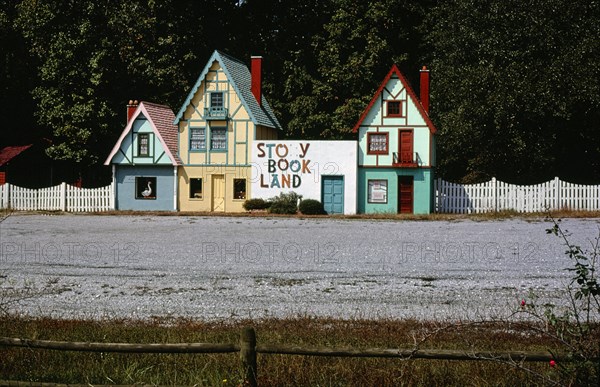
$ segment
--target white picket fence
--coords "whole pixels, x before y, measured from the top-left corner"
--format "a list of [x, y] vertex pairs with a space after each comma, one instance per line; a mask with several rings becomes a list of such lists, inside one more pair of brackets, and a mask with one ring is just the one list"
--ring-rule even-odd
[[494, 178], [490, 181], [485, 183], [464, 185], [445, 181], [438, 178], [435, 183], [435, 200], [436, 212], [443, 213], [478, 213], [507, 210], [514, 210], [520, 212], [543, 212], [549, 209], [554, 210], [567, 209], [572, 210], [595, 211], [600, 210], [600, 185], [580, 185], [562, 181], [558, 177], [547, 182], [535, 185], [517, 185], [505, 183]]
[[51, 187], [36, 189], [25, 188], [13, 185], [7, 183], [0, 186], [0, 198], [1, 208], [5, 209], [9, 208], [15, 210], [36, 211], [40, 210], [55, 211], [84, 212], [90, 212], [109, 211], [114, 209], [114, 189], [113, 184], [103, 187], [90, 189], [88, 188], [80, 188], [64, 183]]
[[[560, 209], [591, 211], [600, 211], [600, 185], [582, 185], [565, 182], [556, 178], [550, 181], [535, 185], [513, 185], [494, 179], [485, 183], [464, 185], [435, 179], [435, 210], [439, 213], [478, 213], [507, 210], [514, 210], [520, 212], [543, 212], [549, 209], [555, 210]], [[108, 186], [92, 189], [75, 187], [64, 183], [52, 187], [37, 189], [30, 189], [8, 184], [0, 185], [0, 206], [4, 209], [9, 208], [17, 210], [44, 211], [95, 212], [114, 210], [115, 206], [114, 187], [112, 183]]]

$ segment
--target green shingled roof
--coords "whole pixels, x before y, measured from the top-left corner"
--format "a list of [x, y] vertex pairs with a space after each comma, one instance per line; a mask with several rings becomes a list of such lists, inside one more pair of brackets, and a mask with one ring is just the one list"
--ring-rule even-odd
[[246, 109], [251, 119], [255, 125], [260, 125], [281, 130], [282, 128], [273, 111], [264, 96], [262, 96], [262, 107], [259, 105], [251, 91], [251, 75], [247, 66], [239, 60], [216, 50], [212, 55], [179, 111], [173, 123], [177, 125], [182, 118], [184, 113], [208, 72], [214, 61], [218, 61], [237, 94], [240, 98], [243, 105]]

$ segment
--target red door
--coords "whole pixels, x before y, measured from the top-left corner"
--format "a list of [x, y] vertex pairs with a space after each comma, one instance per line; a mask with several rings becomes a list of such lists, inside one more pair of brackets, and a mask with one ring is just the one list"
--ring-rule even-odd
[[398, 176], [398, 212], [402, 214], [413, 214], [413, 176]]
[[413, 164], [413, 130], [400, 130], [399, 137], [399, 144], [400, 164]]

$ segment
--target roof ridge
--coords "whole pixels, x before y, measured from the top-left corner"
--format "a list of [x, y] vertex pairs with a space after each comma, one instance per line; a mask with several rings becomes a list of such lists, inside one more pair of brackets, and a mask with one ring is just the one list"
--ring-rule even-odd
[[196, 92], [199, 90], [201, 84], [205, 79], [208, 72], [214, 61], [218, 61], [232, 86], [239, 97], [251, 120], [255, 124], [282, 130], [282, 127], [277, 118], [277, 116], [263, 94], [260, 104], [251, 92], [251, 71], [246, 63], [219, 50], [215, 50], [206, 64], [184, 102], [175, 116], [173, 123], [178, 125]]
[[246, 66], [247, 66], [245, 62], [237, 58], [236, 58], [229, 54], [219, 50], [215, 50], [219, 55], [227, 58], [228, 59], [243, 65]]
[[147, 101], [140, 101], [140, 104], [143, 103], [146, 105], [152, 105], [154, 106], [167, 108], [171, 110], [172, 110], [171, 107], [165, 104], [161, 104], [153, 102]]

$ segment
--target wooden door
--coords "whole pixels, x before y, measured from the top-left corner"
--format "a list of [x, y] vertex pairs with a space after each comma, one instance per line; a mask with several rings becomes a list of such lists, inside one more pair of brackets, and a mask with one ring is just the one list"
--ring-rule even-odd
[[344, 211], [344, 183], [343, 176], [323, 176], [322, 185], [322, 201], [325, 211], [329, 214], [342, 214]]
[[402, 214], [413, 214], [413, 176], [398, 176], [398, 212]]
[[212, 211], [217, 212], [225, 212], [225, 179], [224, 175], [212, 175]]
[[413, 130], [400, 130], [399, 137], [399, 146], [400, 164], [413, 164]]

